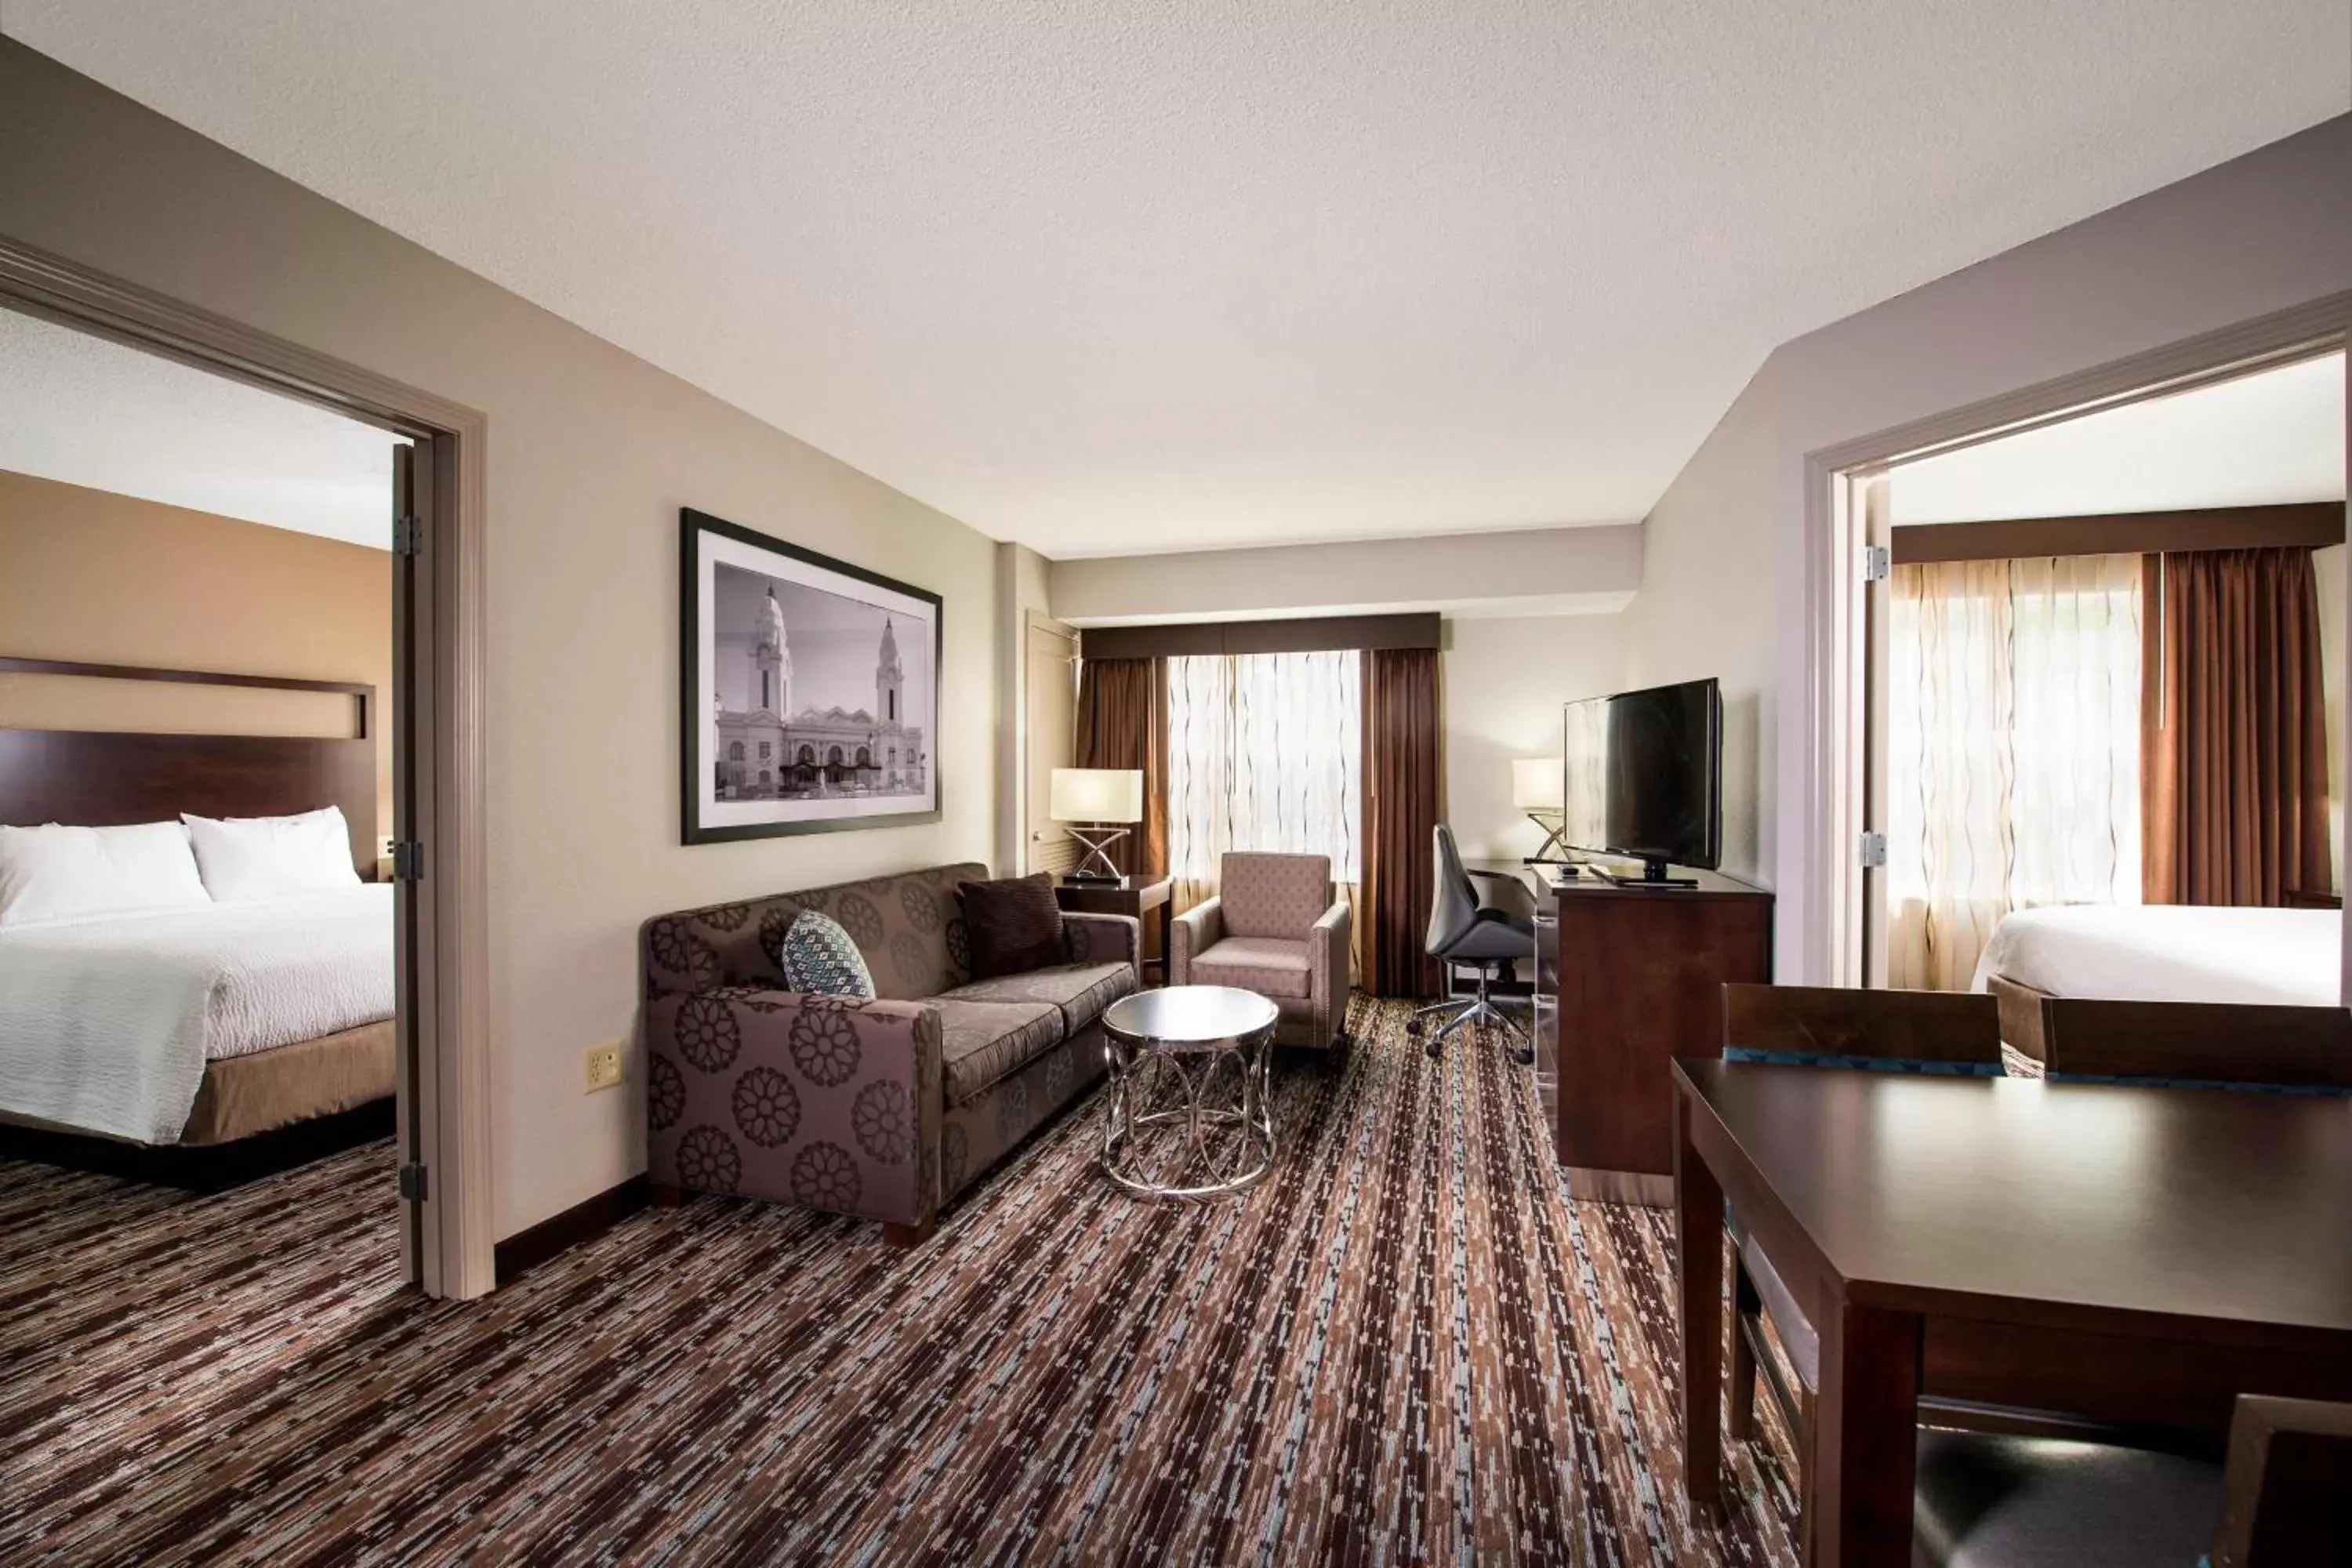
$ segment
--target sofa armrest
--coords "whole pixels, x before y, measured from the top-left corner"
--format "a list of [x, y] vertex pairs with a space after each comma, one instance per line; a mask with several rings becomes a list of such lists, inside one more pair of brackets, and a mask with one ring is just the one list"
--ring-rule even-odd
[[1189, 984], [1191, 962], [1223, 936], [1221, 898], [1212, 897], [1171, 921], [1167, 979], [1170, 985]]
[[1066, 949], [1069, 962], [1085, 965], [1124, 962], [1141, 974], [1141, 921], [1132, 917], [1104, 913], [1069, 912], [1063, 915]]
[[1319, 1043], [1345, 1030], [1351, 980], [1351, 909], [1345, 900], [1335, 902], [1315, 923], [1309, 931], [1310, 990], [1316, 1003], [1316, 1016], [1321, 1027]]
[[938, 1207], [942, 1110], [940, 1017], [936, 1008], [917, 1002], [861, 1000], [740, 986], [656, 996], [646, 1007], [648, 1173], [654, 1184], [686, 1190], [740, 1194], [901, 1225], [921, 1226]]

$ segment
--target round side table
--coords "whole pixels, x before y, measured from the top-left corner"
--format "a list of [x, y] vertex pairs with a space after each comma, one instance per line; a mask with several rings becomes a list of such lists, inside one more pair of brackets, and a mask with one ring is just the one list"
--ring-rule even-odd
[[1128, 1192], [1154, 1198], [1197, 1200], [1242, 1192], [1262, 1179], [1272, 1167], [1277, 1147], [1268, 1093], [1268, 1071], [1278, 1010], [1269, 999], [1234, 987], [1178, 986], [1139, 993], [1116, 1002], [1103, 1016], [1110, 1089], [1101, 1163], [1108, 1176]]

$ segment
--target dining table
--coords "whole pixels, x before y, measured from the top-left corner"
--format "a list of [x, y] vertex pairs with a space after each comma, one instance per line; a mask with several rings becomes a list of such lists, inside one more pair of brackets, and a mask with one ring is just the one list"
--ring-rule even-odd
[[1818, 1404], [1811, 1445], [1810, 1562], [1846, 1568], [1906, 1568], [1913, 1561], [1912, 1509], [1921, 1399], [2220, 1439], [2240, 1393], [2352, 1400], [2352, 1098], [1921, 1074], [1683, 1058], [1674, 1068], [1684, 1484], [1695, 1510], [1721, 1507], [1727, 1204], [1762, 1248], [1820, 1335]]

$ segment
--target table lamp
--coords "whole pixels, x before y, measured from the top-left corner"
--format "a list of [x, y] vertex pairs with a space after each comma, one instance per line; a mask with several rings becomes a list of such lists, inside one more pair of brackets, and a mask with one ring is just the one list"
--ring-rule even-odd
[[1066, 879], [1079, 882], [1117, 882], [1122, 875], [1105, 852], [1108, 847], [1129, 835], [1127, 825], [1142, 820], [1142, 773], [1139, 770], [1054, 768], [1050, 776], [1048, 816], [1088, 848], [1088, 853]]
[[1546, 833], [1545, 841], [1536, 853], [1525, 858], [1524, 864], [1568, 864], [1561, 831], [1564, 826], [1564, 764], [1561, 757], [1515, 759], [1512, 763], [1513, 805]]

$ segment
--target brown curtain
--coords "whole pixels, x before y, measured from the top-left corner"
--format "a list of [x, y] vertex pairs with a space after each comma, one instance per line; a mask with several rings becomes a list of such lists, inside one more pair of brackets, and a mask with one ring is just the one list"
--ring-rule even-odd
[[1106, 852], [1124, 874], [1161, 875], [1168, 866], [1167, 804], [1166, 797], [1168, 733], [1165, 672], [1160, 658], [1082, 659], [1080, 666], [1075, 760], [1076, 767], [1142, 771], [1145, 820]]
[[2268, 548], [2168, 553], [2148, 557], [2144, 600], [2144, 898], [2150, 903], [2277, 906], [2292, 889], [2326, 890], [2331, 886], [2326, 725], [2315, 579], [2310, 547]]
[[1426, 996], [1439, 990], [1439, 968], [1423, 948], [1433, 891], [1433, 837], [1438, 816], [1440, 725], [1437, 652], [1430, 648], [1366, 650], [1361, 672], [1363, 826], [1360, 952], [1363, 954], [1363, 988], [1378, 996]]

